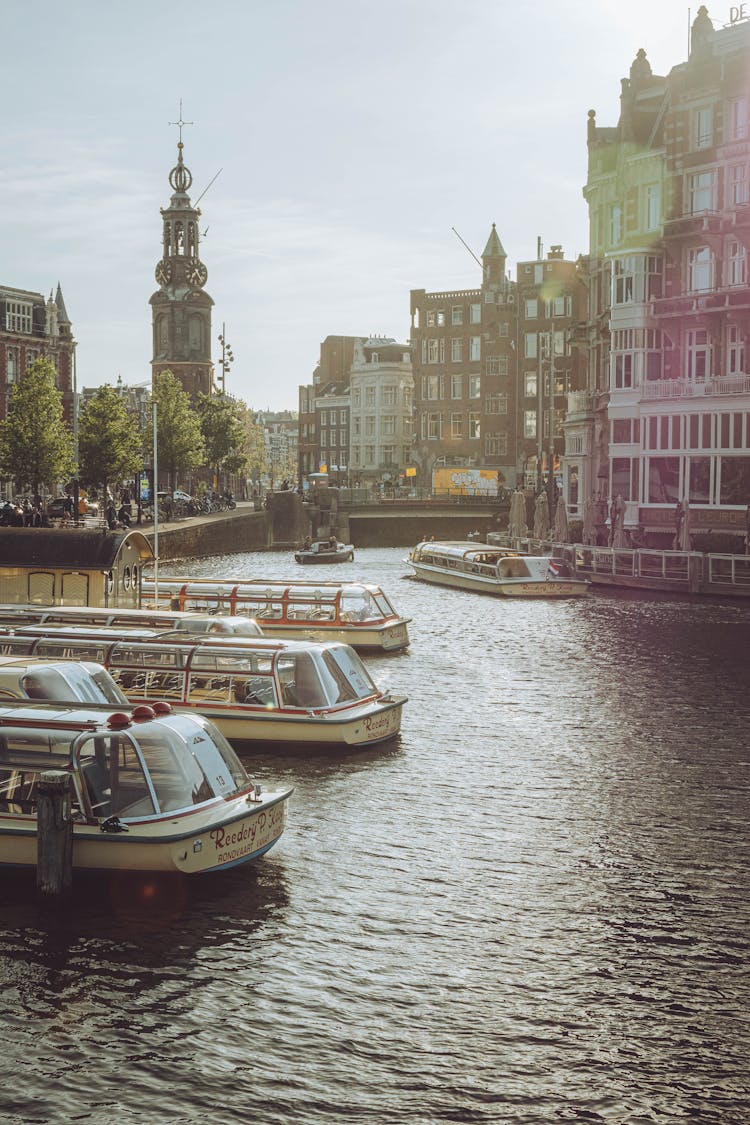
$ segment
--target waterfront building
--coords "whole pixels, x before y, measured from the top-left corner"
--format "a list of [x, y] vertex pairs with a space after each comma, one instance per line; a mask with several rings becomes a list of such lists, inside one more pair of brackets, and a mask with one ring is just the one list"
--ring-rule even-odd
[[515, 485], [519, 461], [517, 442], [516, 342], [517, 324], [515, 285], [506, 275], [506, 256], [494, 223], [482, 256], [482, 280], [479, 288], [433, 292], [411, 289], [411, 347], [414, 388], [414, 415], [415, 439], [412, 454], [422, 488], [431, 488], [433, 469], [438, 465], [491, 468], [497, 472], [499, 481]]
[[57, 387], [62, 397], [64, 419], [72, 425], [74, 409], [76, 343], [63, 298], [61, 287], [58, 282], [55, 298], [51, 292], [47, 301], [41, 293], [0, 285], [0, 420], [6, 418], [11, 390], [35, 360], [43, 356], [50, 359], [55, 369]]
[[[398, 480], [410, 465], [413, 436], [413, 393], [414, 387], [409, 346], [391, 338], [376, 336], [356, 341], [350, 375], [350, 407], [351, 411], [349, 472], [348, 477], [364, 485]], [[322, 446], [324, 430], [320, 430]]]
[[184, 390], [192, 396], [211, 393], [213, 384], [213, 367], [211, 359], [211, 312], [213, 301], [204, 288], [209, 273], [200, 258], [200, 209], [192, 205], [188, 192], [192, 183], [192, 176], [183, 159], [182, 123], [181, 121], [177, 163], [169, 173], [169, 183], [173, 190], [169, 206], [161, 209], [162, 221], [162, 254], [156, 266], [155, 274], [159, 289], [151, 296], [153, 345], [152, 378], [169, 369], [180, 381]]
[[570, 395], [565, 431], [567, 472], [579, 476], [581, 496], [612, 502], [619, 494], [625, 502], [625, 528], [657, 543], [673, 532], [675, 503], [689, 501], [693, 532], [744, 531], [750, 492], [750, 376], [748, 369], [750, 310], [747, 258], [750, 245], [750, 21], [736, 8], [729, 26], [715, 29], [704, 5], [692, 24], [689, 58], [664, 76], [653, 75], [644, 50], [639, 50], [627, 78], [622, 80], [620, 117], [616, 127], [599, 127], [592, 109], [588, 124], [588, 178], [583, 192], [589, 207], [590, 251], [585, 263], [589, 293], [588, 317], [579, 338], [588, 355], [587, 387]]
[[565, 259], [561, 245], [553, 245], [544, 258], [540, 239], [536, 259], [517, 263], [518, 339], [519, 393], [518, 448], [523, 485], [539, 489], [548, 478], [550, 464], [570, 503], [577, 508], [577, 477], [568, 470], [564, 481], [561, 460], [564, 449], [563, 429], [569, 394], [586, 386], [583, 357], [573, 343], [574, 327], [585, 318], [587, 292], [576, 262]]
[[264, 411], [257, 411], [257, 421], [263, 429], [270, 488], [278, 487], [285, 480], [290, 487], [295, 487], [295, 475], [298, 462], [298, 447], [299, 423], [295, 412], [286, 410], [278, 412]]
[[347, 475], [349, 464], [349, 438], [350, 374], [355, 346], [361, 337], [329, 335], [320, 344], [319, 359], [313, 373], [312, 384], [301, 385], [298, 392], [299, 412], [299, 448], [298, 471], [301, 482], [311, 473], [330, 472], [333, 465], [337, 467], [330, 480], [337, 483]]

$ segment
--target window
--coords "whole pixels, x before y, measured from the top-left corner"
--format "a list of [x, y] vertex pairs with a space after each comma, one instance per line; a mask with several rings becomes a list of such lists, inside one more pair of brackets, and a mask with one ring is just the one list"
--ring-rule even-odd
[[426, 400], [435, 400], [443, 398], [443, 378], [439, 375], [431, 375], [423, 377], [423, 398]]
[[341, 429], [339, 435], [339, 443], [343, 450], [348, 447], [347, 430]]
[[384, 445], [382, 448], [382, 460], [384, 465], [392, 465], [396, 463], [395, 452], [395, 446], [391, 445]]
[[612, 275], [613, 283], [612, 304], [617, 305], [631, 303], [634, 299], [635, 285], [634, 270], [635, 264], [632, 258], [614, 260]]
[[451, 311], [451, 324], [455, 326], [463, 324], [463, 306], [459, 305], [453, 305]]
[[355, 388], [352, 393], [352, 406], [359, 407], [361, 403], [361, 393], [360, 388]]
[[537, 373], [527, 372], [524, 377], [524, 392], [526, 397], [537, 397]]
[[375, 464], [375, 445], [366, 445], [364, 449], [364, 454], [365, 464], [371, 466]]
[[396, 420], [395, 416], [384, 416], [382, 419], [382, 435], [395, 435], [396, 431]]
[[501, 434], [493, 434], [485, 436], [485, 455], [489, 457], [496, 456], [503, 456], [507, 454], [508, 438], [506, 433]]
[[693, 117], [693, 147], [698, 149], [711, 147], [713, 140], [713, 110], [711, 106], [695, 109]]
[[644, 226], [646, 230], [650, 231], [658, 229], [660, 225], [661, 215], [661, 190], [659, 184], [653, 184], [645, 186], [644, 213]]
[[708, 339], [707, 331], [703, 329], [686, 331], [686, 376], [690, 381], [700, 382], [705, 380], [710, 372], [710, 346]]
[[726, 373], [729, 375], [744, 373], [745, 368], [744, 359], [744, 341], [737, 324], [732, 324], [727, 326], [726, 335], [726, 354], [727, 360]]
[[368, 407], [374, 407], [376, 402], [376, 392], [375, 387], [365, 387], [365, 405]]
[[499, 374], [499, 356], [490, 356], [485, 358], [485, 373], [489, 376], [495, 376]]
[[612, 355], [613, 389], [626, 389], [633, 386], [633, 356], [630, 352]]
[[505, 337], [509, 336], [509, 322], [501, 322], [499, 325], [499, 334], [501, 337]]
[[451, 339], [451, 362], [461, 362], [463, 359], [463, 338], [459, 337]]
[[361, 421], [359, 417], [355, 416], [352, 420], [352, 435], [355, 437], [359, 437], [361, 432]]
[[713, 258], [709, 248], [704, 246], [688, 249], [688, 266], [687, 287], [689, 291], [704, 291], [713, 288]]
[[450, 430], [451, 438], [458, 439], [463, 438], [463, 414], [459, 412], [453, 412], [450, 416]]
[[715, 175], [711, 170], [689, 174], [687, 182], [687, 193], [689, 209], [689, 213], [694, 214], [707, 210], [714, 210], [714, 195]]
[[508, 394], [493, 393], [486, 396], [485, 404], [485, 412], [488, 414], [508, 414]]
[[6, 330], [10, 332], [26, 333], [29, 334], [32, 332], [32, 303], [13, 301], [6, 302]]
[[394, 386], [386, 386], [381, 389], [381, 401], [384, 406], [395, 406], [397, 399], [397, 388]]
[[366, 436], [374, 436], [376, 431], [376, 421], [375, 416], [366, 416], [365, 421], [365, 432]]
[[441, 439], [443, 435], [443, 418], [442, 414], [434, 413], [426, 414], [427, 430], [427, 436], [428, 440], [432, 440]]
[[481, 391], [481, 377], [478, 375], [469, 375], [469, 398], [476, 399], [480, 397]]
[[527, 299], [525, 302], [525, 315], [527, 319], [536, 319], [538, 315], [538, 301], [535, 299]]
[[16, 347], [7, 346], [6, 351], [6, 383], [11, 384], [17, 382], [19, 375], [19, 349]]
[[747, 99], [744, 96], [730, 100], [728, 108], [728, 124], [729, 140], [742, 140], [747, 136], [748, 126]]
[[537, 434], [537, 421], [536, 410], [524, 410], [524, 438], [535, 438]]
[[341, 409], [339, 416], [339, 425], [345, 425], [347, 421], [347, 413], [345, 409]]
[[463, 396], [463, 376], [459, 374], [454, 374], [450, 376], [451, 386], [451, 399], [461, 399]]
[[571, 299], [564, 296], [558, 296], [553, 299], [551, 303], [552, 306], [551, 311], [553, 317], [561, 317], [566, 315], [570, 315], [571, 309]]
[[432, 338], [427, 341], [427, 362], [431, 364], [439, 362], [439, 352], [438, 341], [436, 338]]
[[622, 238], [622, 206], [618, 203], [610, 204], [608, 219], [608, 243], [612, 246], [619, 244]]
[[737, 206], [747, 204], [750, 200], [750, 181], [748, 177], [748, 163], [731, 164], [728, 169], [728, 206]]
[[534, 333], [527, 333], [524, 338], [525, 344], [525, 351], [524, 353], [526, 358], [537, 358], [537, 335]]
[[747, 257], [746, 250], [743, 244], [737, 240], [732, 240], [728, 243], [726, 260], [727, 272], [727, 286], [741, 286], [746, 284], [747, 276]]
[[476, 324], [481, 323], [481, 305], [478, 303], [473, 303], [469, 306], [470, 312], [470, 324]]
[[475, 412], [470, 412], [468, 416], [468, 437], [472, 439], [476, 439], [480, 438], [480, 414]]
[[472, 336], [470, 339], [470, 361], [478, 361], [481, 357], [481, 338], [478, 336]]

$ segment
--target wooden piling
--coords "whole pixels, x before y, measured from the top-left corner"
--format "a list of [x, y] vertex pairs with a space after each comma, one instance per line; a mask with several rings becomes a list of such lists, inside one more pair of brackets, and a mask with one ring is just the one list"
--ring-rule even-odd
[[65, 771], [41, 771], [37, 788], [37, 808], [38, 828], [37, 851], [37, 893], [44, 898], [62, 898], [70, 892], [72, 884], [73, 827], [71, 813], [70, 776]]

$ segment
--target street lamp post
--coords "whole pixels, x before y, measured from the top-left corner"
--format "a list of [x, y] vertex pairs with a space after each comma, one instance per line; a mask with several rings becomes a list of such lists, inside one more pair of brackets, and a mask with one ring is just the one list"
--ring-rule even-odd
[[218, 338], [221, 348], [221, 359], [219, 363], [220, 374], [219, 377], [221, 385], [221, 394], [225, 394], [225, 379], [234, 360], [231, 346], [226, 339], [226, 334], [225, 323], [222, 321], [222, 332]]

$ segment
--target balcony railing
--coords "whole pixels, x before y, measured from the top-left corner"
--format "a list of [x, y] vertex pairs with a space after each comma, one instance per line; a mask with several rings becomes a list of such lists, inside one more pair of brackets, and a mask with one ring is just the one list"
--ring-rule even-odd
[[750, 393], [750, 375], [742, 373], [713, 378], [703, 381], [683, 379], [647, 381], [643, 386], [641, 396], [643, 400], [673, 399], [680, 398], [744, 394]]
[[592, 396], [588, 390], [577, 391], [569, 392], [567, 396], [568, 403], [567, 408], [568, 417], [575, 414], [589, 414], [592, 410]]

